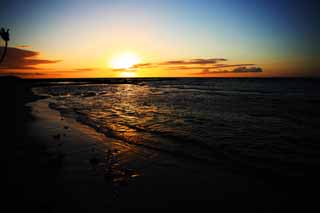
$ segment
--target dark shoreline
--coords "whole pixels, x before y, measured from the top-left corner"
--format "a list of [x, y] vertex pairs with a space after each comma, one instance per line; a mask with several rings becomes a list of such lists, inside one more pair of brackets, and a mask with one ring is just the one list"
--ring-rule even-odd
[[48, 78], [40, 79], [42, 78], [36, 79], [24, 79], [24, 81], [28, 82], [36, 86], [41, 86], [56, 85], [54, 84], [60, 85], [64, 82], [73, 82], [70, 84], [75, 84], [75, 85], [84, 83], [89, 84], [103, 84], [101, 83], [108, 84], [138, 84], [142, 81], [159, 81], [157, 82], [174, 80], [193, 79], [202, 80], [211, 79], [224, 80], [241, 79], [244, 81], [250, 81], [255, 80], [268, 81], [276, 79], [285, 81], [289, 80], [296, 79], [311, 81], [319, 81], [320, 77], [237, 77], [231, 77], [227, 78], [223, 77], [145, 77], [123, 78], [117, 78]]
[[7, 195], [5, 203], [12, 212], [17, 212], [23, 209], [28, 209], [37, 212], [50, 212], [48, 209], [48, 202], [53, 202], [54, 186], [54, 175], [58, 168], [50, 165], [55, 164], [56, 158], [48, 153], [44, 144], [40, 141], [35, 140], [28, 135], [28, 124], [34, 119], [31, 115], [30, 108], [25, 106], [25, 104], [43, 98], [35, 95], [31, 92], [32, 85], [21, 79], [9, 77], [0, 79], [1, 87], [1, 96], [4, 100], [1, 106], [2, 129], [3, 131], [2, 138], [6, 139], [2, 143], [6, 168], [6, 180], [5, 189]]
[[[93, 175], [92, 177], [81, 174], [69, 177], [65, 170], [71, 163], [64, 159], [67, 157], [85, 164], [84, 170], [94, 170], [88, 164], [90, 158], [101, 158], [99, 153], [93, 152], [89, 149], [86, 154], [86, 159], [82, 159], [82, 157], [68, 156], [67, 150], [60, 149], [61, 143], [66, 142], [60, 137], [66, 137], [63, 131], [67, 132], [68, 140], [74, 140], [75, 144], [79, 143], [79, 138], [69, 135], [78, 130], [71, 130], [64, 126], [55, 129], [55, 135], [46, 131], [46, 124], [33, 114], [31, 106], [26, 106], [27, 103], [36, 102], [47, 97], [34, 95], [31, 89], [35, 86], [21, 79], [8, 77], [10, 78], [0, 78], [2, 97], [7, 100], [1, 106], [3, 130], [3, 138], [7, 139], [3, 145], [4, 156], [5, 162], [5, 193], [6, 195], [5, 204], [11, 212], [18, 212], [25, 211], [46, 213], [47, 212], [89, 212], [90, 207], [94, 212], [105, 211], [108, 202], [105, 203], [100, 200], [106, 199], [110, 199], [111, 188], [104, 186], [103, 178]], [[78, 193], [82, 186], [79, 180], [84, 181], [85, 187], [90, 187], [86, 192], [90, 194]], [[59, 115], [54, 122], [63, 123], [62, 119]], [[84, 146], [79, 144], [74, 151], [76, 152]], [[82, 140], [89, 140], [89, 138], [83, 137]], [[41, 126], [34, 126], [37, 122]], [[98, 144], [96, 147], [103, 146]], [[88, 206], [91, 202], [92, 207]], [[103, 188], [97, 188], [98, 185]]]
[[[3, 150], [6, 161], [7, 171], [6, 190], [8, 201], [7, 203], [14, 212], [21, 209], [36, 212], [54, 212], [54, 207], [58, 197], [60, 198], [66, 196], [56, 184], [55, 175], [59, 173], [59, 158], [53, 153], [48, 153], [47, 148], [42, 141], [37, 141], [28, 135], [27, 127], [33, 119], [30, 113], [30, 109], [24, 105], [40, 98], [31, 93], [31, 89], [34, 85], [26, 81], [15, 78], [0, 79], [3, 101], [1, 110], [3, 137], [7, 139], [3, 143]], [[281, 204], [272, 203], [272, 199], [270, 196], [270, 206], [262, 206], [258, 203], [252, 203], [253, 212], [267, 212], [280, 210], [281, 212], [300, 209], [305, 211], [317, 204], [317, 199], [311, 194], [319, 191], [319, 187], [317, 171], [313, 172], [297, 179], [293, 177], [279, 177], [277, 181], [277, 176], [267, 177], [271, 182], [272, 186], [276, 188], [281, 187], [287, 191], [288, 197], [279, 203]], [[181, 190], [191, 194], [194, 199], [188, 200], [177, 198], [176, 202], [171, 204], [170, 208], [178, 207], [181, 210], [190, 208], [201, 209], [207, 207], [212, 209], [225, 211], [230, 210], [242, 210], [236, 206], [245, 201], [249, 202], [252, 197], [245, 194], [239, 194], [239, 201], [234, 198], [215, 198], [220, 196], [214, 191], [210, 194], [205, 194], [198, 197], [208, 197], [208, 200], [195, 200], [194, 191], [182, 188]], [[159, 180], [151, 180], [145, 179], [145, 182], [138, 184], [138, 186], [149, 187], [161, 188], [161, 184], [170, 188], [170, 180], [164, 181], [159, 177]], [[155, 197], [167, 196], [165, 195], [171, 191], [164, 191]], [[206, 187], [206, 184], [201, 184], [194, 182], [201, 187]], [[74, 211], [82, 211], [75, 206], [74, 206]], [[185, 177], [188, 186], [190, 180]], [[159, 186], [153, 184], [159, 182]], [[171, 185], [173, 190], [175, 185]], [[200, 188], [197, 192], [202, 192]], [[261, 192], [256, 195], [261, 196]], [[209, 171], [208, 175], [212, 175]], [[218, 191], [224, 190], [220, 188]]]

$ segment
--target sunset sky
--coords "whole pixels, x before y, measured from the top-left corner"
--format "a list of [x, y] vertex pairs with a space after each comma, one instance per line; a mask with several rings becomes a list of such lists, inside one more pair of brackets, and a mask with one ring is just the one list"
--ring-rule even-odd
[[17, 1], [13, 0], [2, 0], [0, 7], [0, 27], [10, 28], [10, 38], [8, 54], [0, 68], [0, 75], [17, 75], [23, 77], [48, 78], [55, 77], [61, 78], [70, 77], [208, 77], [237, 77], [250, 76], [263, 77], [286, 76], [320, 76], [319, 25], [319, 9], [315, 1], [250, 1], [240, 0], [236, 1], [168, 0], [67, 0], [48, 1], [42, 0]]

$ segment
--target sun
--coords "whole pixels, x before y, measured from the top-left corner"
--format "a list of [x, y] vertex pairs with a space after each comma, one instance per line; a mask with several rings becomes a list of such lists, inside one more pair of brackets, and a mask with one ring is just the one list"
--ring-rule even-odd
[[128, 69], [132, 68], [135, 64], [139, 63], [140, 59], [139, 58], [136, 54], [132, 53], [124, 53], [122, 54], [117, 56], [112, 59], [110, 63], [111, 68], [116, 69]]

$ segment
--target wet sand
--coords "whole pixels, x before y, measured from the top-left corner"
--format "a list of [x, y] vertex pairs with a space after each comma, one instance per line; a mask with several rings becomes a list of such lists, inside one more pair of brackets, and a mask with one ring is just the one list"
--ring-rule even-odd
[[58, 212], [76, 209], [83, 211], [94, 211], [92, 212], [102, 211], [104, 207], [109, 205], [112, 199], [113, 193], [111, 189], [111, 185], [106, 182], [101, 174], [97, 171], [98, 163], [101, 170], [105, 170], [109, 163], [107, 161], [111, 147], [107, 140], [104, 136], [85, 126], [78, 123], [71, 119], [65, 117], [61, 117], [57, 111], [51, 110], [48, 106], [48, 102], [45, 98], [28, 104], [32, 109], [31, 112], [35, 119], [28, 127], [28, 136], [34, 138], [34, 140], [44, 142], [48, 153], [55, 155], [57, 161], [56, 163], [59, 168], [55, 178], [55, 184], [60, 188], [63, 199], [58, 196], [54, 211]]
[[237, 204], [237, 208], [249, 211], [261, 211], [265, 209], [270, 209], [281, 207], [281, 201], [285, 199], [285, 194], [274, 193], [273, 189], [266, 183], [261, 180], [240, 175], [233, 172], [223, 170], [219, 165], [215, 167], [211, 165], [204, 165], [200, 163], [132, 145], [108, 138], [92, 129], [75, 121], [71, 118], [64, 117], [58, 112], [47, 107], [50, 100], [44, 99], [28, 104], [32, 109], [32, 114], [35, 120], [29, 124], [28, 135], [38, 141], [46, 142], [47, 151], [56, 155], [59, 161], [59, 169], [55, 178], [55, 183], [62, 193], [63, 199], [58, 198], [54, 207], [54, 211], [59, 212], [76, 208], [80, 211], [98, 212], [107, 209], [118, 210], [136, 208], [202, 208], [212, 205], [213, 209], [233, 210], [234, 206], [229, 206], [230, 202]]
[[[257, 171], [239, 171], [236, 164], [227, 167], [219, 162], [215, 164], [207, 164], [132, 145], [106, 137], [92, 129], [70, 118], [64, 117], [58, 112], [48, 107], [49, 99], [40, 99], [30, 93], [30, 85], [23, 85], [19, 83], [15, 88], [15, 94], [6, 94], [9, 98], [1, 111], [4, 119], [3, 138], [11, 138], [4, 145], [7, 168], [7, 192], [8, 204], [13, 212], [23, 209], [35, 212], [96, 212], [111, 211], [115, 212], [126, 209], [150, 209], [207, 210], [221, 212], [239, 211], [250, 212], [284, 212], [299, 208], [303, 210], [311, 209], [316, 198], [310, 194], [317, 191], [317, 185], [307, 177], [294, 181], [289, 178], [285, 180], [281, 177], [262, 175]], [[16, 116], [14, 120], [5, 114]]]

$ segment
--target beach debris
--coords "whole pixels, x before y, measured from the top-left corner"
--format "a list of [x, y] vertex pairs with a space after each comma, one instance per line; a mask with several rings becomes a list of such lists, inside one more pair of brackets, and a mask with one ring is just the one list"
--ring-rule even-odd
[[82, 95], [82, 97], [91, 97], [96, 96], [96, 93], [94, 92], [88, 92], [80, 95]]
[[137, 172], [131, 169], [126, 168], [124, 171], [126, 176], [130, 178], [134, 178], [140, 176]]
[[105, 181], [109, 183], [113, 181], [113, 176], [110, 172], [106, 172], [104, 175], [104, 177]]
[[62, 165], [63, 159], [65, 158], [65, 154], [61, 153], [57, 153], [57, 154], [53, 156], [49, 159], [48, 166], [50, 166], [52, 168], [60, 168]]
[[120, 150], [114, 148], [112, 152], [114, 153], [112, 154], [116, 154], [120, 153]]
[[96, 166], [101, 160], [96, 157], [92, 157], [89, 161], [92, 166]]
[[[120, 162], [118, 162], [115, 158], [114, 152], [115, 150], [110, 149], [106, 151], [106, 153], [105, 157], [100, 156], [93, 156], [93, 157], [89, 159], [90, 165], [91, 164], [95, 171], [98, 175], [102, 175], [104, 179], [107, 184], [111, 184], [112, 187], [116, 187], [114, 189], [115, 191], [117, 187], [125, 186], [129, 184], [130, 180], [139, 176], [141, 175], [136, 171], [135, 170], [123, 167]], [[94, 148], [92, 148], [92, 151], [94, 151]]]
[[106, 172], [104, 175], [106, 181], [112, 181], [112, 183], [116, 186], [123, 186], [128, 185], [128, 184], [131, 179], [139, 176], [139, 174], [135, 171], [131, 169], [125, 168], [112, 168], [111, 170], [107, 171]]
[[60, 140], [61, 136], [60, 134], [56, 134], [58, 135], [53, 135], [53, 139], [58, 140]]

